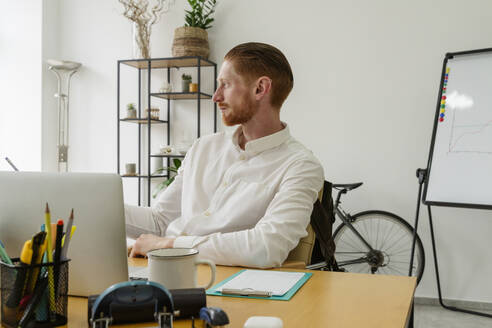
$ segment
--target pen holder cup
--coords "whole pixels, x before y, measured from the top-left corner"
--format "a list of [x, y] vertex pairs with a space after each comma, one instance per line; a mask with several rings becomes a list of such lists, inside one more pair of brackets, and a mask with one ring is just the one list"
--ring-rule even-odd
[[64, 260], [57, 264], [53, 263], [47, 263], [32, 265], [27, 265], [21, 264], [19, 258], [14, 258], [11, 265], [0, 261], [1, 313], [1, 326], [10, 328], [25, 327], [29, 325], [31, 327], [53, 327], [67, 324], [67, 310], [68, 296], [69, 260]]

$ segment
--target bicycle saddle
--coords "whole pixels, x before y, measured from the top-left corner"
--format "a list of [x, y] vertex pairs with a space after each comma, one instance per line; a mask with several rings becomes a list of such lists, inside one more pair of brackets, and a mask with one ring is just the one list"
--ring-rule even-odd
[[333, 188], [338, 190], [345, 189], [348, 191], [355, 189], [359, 187], [364, 183], [362, 182], [357, 182], [359, 183], [345, 184], [332, 184], [332, 186]]

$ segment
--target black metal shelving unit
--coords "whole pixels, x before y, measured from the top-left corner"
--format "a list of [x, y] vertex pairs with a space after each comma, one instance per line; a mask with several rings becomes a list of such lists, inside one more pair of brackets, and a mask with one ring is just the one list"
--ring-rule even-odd
[[[202, 100], [212, 99], [212, 95], [201, 91], [201, 83], [202, 69], [213, 68], [214, 90], [216, 89], [217, 65], [213, 62], [198, 56], [188, 56], [186, 57], [154, 58], [144, 59], [117, 60], [117, 173], [120, 174], [120, 128], [121, 123], [131, 123], [138, 124], [138, 151], [137, 174], [134, 176], [121, 175], [125, 178], [138, 178], [138, 205], [141, 205], [141, 179], [147, 179], [147, 205], [150, 206], [151, 198], [151, 179], [169, 177], [169, 173], [161, 175], [151, 175], [151, 157], [158, 157], [166, 158], [168, 168], [171, 164], [171, 158], [182, 158], [185, 156], [172, 154], [168, 155], [151, 154], [151, 124], [167, 124], [167, 144], [170, 145], [170, 133], [171, 129], [170, 110], [170, 104], [171, 100], [196, 100], [197, 112], [197, 138], [200, 138], [201, 125], [200, 121], [201, 105]], [[171, 83], [171, 70], [186, 67], [195, 67], [197, 70], [197, 76], [198, 92], [178, 92], [156, 93], [151, 92], [151, 81], [152, 71], [158, 70], [159, 71], [166, 70], [167, 78], [167, 82]], [[127, 65], [133, 67], [138, 70], [138, 95], [137, 118], [120, 118], [120, 85], [121, 77], [120, 73], [121, 65]], [[151, 98], [158, 98], [167, 100], [167, 120], [152, 119], [149, 112], [144, 119], [141, 114], [142, 94], [141, 88], [142, 84], [142, 71], [148, 71], [147, 78], [147, 91], [145, 95], [147, 99], [148, 108], [151, 109]], [[147, 174], [142, 174], [141, 162], [142, 156], [141, 141], [143, 124], [147, 124], [147, 132], [148, 148], [146, 153], [147, 159]], [[217, 132], [217, 106], [214, 102], [214, 132]]]

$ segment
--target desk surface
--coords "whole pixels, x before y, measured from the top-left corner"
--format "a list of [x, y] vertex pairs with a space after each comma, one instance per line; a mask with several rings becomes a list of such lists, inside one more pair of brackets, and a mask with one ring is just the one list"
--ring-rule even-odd
[[[416, 285], [416, 279], [412, 277], [358, 274], [316, 271], [306, 271], [314, 274], [290, 301], [280, 301], [213, 296], [207, 296], [207, 305], [219, 307], [225, 310], [232, 322], [228, 327], [241, 328], [248, 317], [255, 315], [274, 316], [280, 317], [284, 323], [284, 328], [295, 327], [350, 327], [405, 328], [410, 310]], [[69, 301], [69, 317], [68, 328], [81, 327], [87, 328], [87, 299], [71, 297]], [[243, 268], [236, 267], [217, 266], [216, 284]], [[205, 284], [209, 278], [209, 270], [207, 266], [199, 266], [198, 271], [198, 284]], [[177, 320], [173, 327], [191, 327], [189, 320]], [[130, 265], [142, 265], [145, 261], [131, 261]], [[146, 324], [133, 325], [133, 327], [150, 327]], [[130, 327], [127, 325], [111, 327]]]

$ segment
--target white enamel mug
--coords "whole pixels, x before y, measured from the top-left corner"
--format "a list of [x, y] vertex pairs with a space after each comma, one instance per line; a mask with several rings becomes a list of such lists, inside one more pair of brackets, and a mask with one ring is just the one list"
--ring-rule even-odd
[[[149, 270], [149, 280], [159, 283], [168, 289], [197, 288], [203, 288], [207, 289], [212, 286], [215, 280], [216, 267], [214, 263], [208, 260], [202, 260], [198, 259], [198, 250], [191, 248], [170, 248], [166, 249], [161, 249], [153, 250], [147, 253]], [[197, 271], [196, 266], [199, 264], [205, 264], [209, 266], [211, 271], [211, 278], [209, 282], [206, 286], [197, 286]]]

